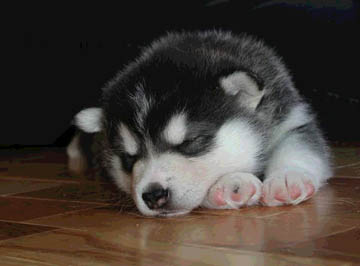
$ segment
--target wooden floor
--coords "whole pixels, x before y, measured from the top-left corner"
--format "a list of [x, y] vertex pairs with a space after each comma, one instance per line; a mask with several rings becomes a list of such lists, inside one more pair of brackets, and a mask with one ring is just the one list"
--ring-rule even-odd
[[231, 211], [214, 211], [199, 209], [184, 217], [172, 218], [149, 218], [141, 216], [134, 208], [131, 201], [118, 192], [110, 183], [97, 177], [70, 177], [66, 171], [64, 150], [45, 149], [0, 150], [0, 265], [212, 265], [360, 265], [360, 145], [335, 146], [336, 176], [314, 198], [298, 206], [276, 207], [254, 207]]

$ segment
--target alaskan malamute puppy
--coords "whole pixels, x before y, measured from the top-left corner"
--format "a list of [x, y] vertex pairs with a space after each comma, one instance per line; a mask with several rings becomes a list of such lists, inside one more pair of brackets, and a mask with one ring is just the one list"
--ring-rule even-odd
[[76, 115], [74, 121], [79, 131], [68, 147], [69, 165], [71, 171], [82, 171], [85, 155], [82, 139], [93, 135], [93, 145], [97, 146], [96, 158], [100, 161], [102, 166], [120, 188], [131, 195], [142, 214], [153, 216], [173, 216], [187, 213], [199, 206], [216, 209], [234, 209], [261, 203], [268, 206], [277, 206], [287, 204], [297, 204], [311, 197], [331, 174], [328, 149], [310, 107], [298, 93], [284, 64], [274, 51], [255, 38], [244, 35], [236, 36], [227, 32], [208, 31], [192, 33], [173, 33], [153, 42], [137, 59], [122, 70], [104, 88], [100, 106], [83, 110]]

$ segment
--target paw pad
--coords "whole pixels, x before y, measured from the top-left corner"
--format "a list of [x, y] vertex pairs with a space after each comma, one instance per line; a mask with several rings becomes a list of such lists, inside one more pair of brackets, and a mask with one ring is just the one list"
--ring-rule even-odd
[[277, 200], [281, 202], [286, 202], [288, 197], [287, 192], [288, 191], [280, 190], [280, 189], [276, 191], [274, 197]]
[[214, 203], [218, 206], [222, 206], [227, 204], [226, 203], [224, 199], [224, 190], [220, 188], [217, 188], [214, 193], [213, 195], [213, 199]]
[[295, 185], [290, 186], [289, 190], [290, 194], [290, 198], [293, 200], [294, 200], [301, 196], [301, 190], [298, 185], [294, 184]]
[[307, 197], [311, 197], [315, 192], [315, 188], [314, 185], [309, 182], [307, 182], [306, 184], [305, 182], [305, 187], [307, 191]]

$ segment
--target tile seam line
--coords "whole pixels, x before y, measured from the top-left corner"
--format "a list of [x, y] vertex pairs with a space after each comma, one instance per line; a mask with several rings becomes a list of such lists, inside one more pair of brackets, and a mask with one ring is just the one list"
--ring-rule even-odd
[[12, 259], [16, 261], [20, 261], [24, 262], [24, 261], [28, 262], [31, 261], [31, 263], [37, 263], [37, 265], [57, 265], [57, 264], [42, 262], [21, 258], [14, 256], [4, 255], [0, 255], [0, 258], [5, 258]]
[[[280, 248], [290, 248], [295, 246], [296, 245], [308, 242], [314, 242], [321, 239], [334, 236], [335, 235], [343, 233], [359, 228], [358, 226], [352, 226], [352, 227], [342, 230], [332, 233], [330, 233], [327, 235], [319, 237], [316, 237], [312, 239], [308, 240], [300, 241], [295, 243], [291, 243]], [[275, 252], [279, 249], [273, 249], [275, 250], [271, 250], [270, 252]]]
[[[10, 238], [8, 239], [0, 240], [0, 251], [3, 246], [2, 245], [2, 244], [6, 243], [6, 242], [18, 239], [30, 237], [38, 235], [45, 234], [51, 232], [57, 231], [60, 230], [64, 230], [61, 228], [54, 228], [54, 229], [46, 231], [44, 231], [36, 233], [26, 235]], [[1, 254], [0, 256], [1, 258]]]
[[7, 176], [1, 176], [1, 171], [0, 173], [0, 181], [3, 180], [15, 180], [20, 181], [34, 181], [47, 183], [51, 183], [76, 184], [81, 184], [81, 181], [63, 180], [45, 179], [39, 178], [23, 177], [13, 176], [15, 177]]
[[[86, 210], [96, 209], [98, 207], [106, 207], [104, 206], [99, 206], [95, 207], [96, 206], [92, 207], [81, 209], [69, 211], [64, 212], [51, 215], [34, 218], [26, 220], [20, 221], [11, 220], [1, 219], [1, 221], [8, 222], [17, 223], [21, 222], [25, 222], [30, 224], [30, 222], [37, 219], [41, 219], [54, 217], [63, 215], [68, 214], [74, 213], [82, 211], [88, 211]], [[50, 225], [42, 225], [44, 226], [53, 227]], [[33, 224], [31, 225], [35, 225], [37, 224]]]
[[[348, 258], [356, 259], [360, 261], [360, 257], [356, 256], [346, 253], [340, 251], [332, 250], [325, 248], [323, 249], [315, 249], [315, 251], [324, 251], [331, 252], [331, 253], [344, 256]], [[297, 255], [292, 255], [292, 253], [284, 253], [280, 250], [274, 250], [272, 254], [286, 255], [295, 256]], [[326, 257], [321, 257], [321, 255], [316, 255], [318, 253], [315, 253], [315, 259], [316, 258], [318, 259], [332, 260], [334, 259], [329, 259]], [[351, 263], [353, 262], [349, 262], [343, 259], [336, 259], [336, 261], [340, 261], [344, 263]], [[302, 257], [308, 258], [310, 258], [306, 256], [301, 256], [298, 258], [304, 258]], [[353, 264], [343, 264], [346, 265], [355, 265]], [[292, 248], [290, 247], [284, 247], [287, 248]]]
[[78, 180], [68, 180], [58, 179], [38, 178], [27, 177], [13, 176], [15, 177], [7, 176], [1, 176], [1, 170], [0, 173], [0, 181], [3, 180], [7, 180], [26, 181], [32, 181], [48, 183], [52, 183], [69, 184], [111, 184], [111, 182], [105, 182], [86, 180], [82, 180], [84, 181]]
[[109, 203], [103, 202], [105, 203], [90, 201], [84, 201], [68, 200], [60, 199], [42, 198], [32, 197], [20, 196], [16, 196], [16, 194], [8, 194], [10, 195], [4, 194], [6, 195], [0, 195], [0, 198], [5, 198], [26, 199], [33, 200], [50, 201], [63, 202], [78, 203], [87, 204], [106, 205], [111, 205], [111, 203]]
[[98, 207], [104, 207], [109, 205], [105, 205], [103, 206], [95, 206], [87, 208], [75, 210], [69, 211], [64, 212], [51, 215], [35, 218], [27, 220], [24, 220], [24, 222], [29, 222], [33, 220], [43, 218], [47, 218], [59, 216], [67, 214], [75, 213], [81, 211], [85, 211], [97, 208]]
[[360, 165], [360, 162], [356, 162], [358, 163], [353, 163], [345, 165], [342, 165], [334, 167], [334, 169], [340, 169], [352, 166]]
[[330, 178], [332, 179], [341, 178], [348, 179], [346, 178], [353, 179], [359, 179], [360, 181], [360, 176], [353, 176], [339, 175], [334, 175], [334, 176]]
[[[42, 218], [36, 218], [26, 221], [15, 221], [3, 219], [0, 219], [0, 222], [3, 222], [15, 224], [27, 225], [43, 227], [47, 227], [52, 228], [43, 232], [46, 232], [51, 231], [59, 229], [66, 229], [78, 231], [87, 231], [84, 229], [72, 228], [68, 227], [56, 226], [52, 225], [48, 225], [44, 224], [30, 222], [33, 220], [40, 219]], [[41, 233], [40, 231], [39, 233]], [[36, 234], [35, 232], [34, 234]], [[30, 235], [32, 235], [31, 233]], [[19, 237], [21, 237], [20, 235]], [[11, 239], [13, 239], [12, 237]]]

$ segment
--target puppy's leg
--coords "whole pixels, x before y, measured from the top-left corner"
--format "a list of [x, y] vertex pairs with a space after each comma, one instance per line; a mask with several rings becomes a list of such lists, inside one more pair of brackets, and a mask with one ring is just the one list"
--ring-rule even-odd
[[277, 206], [287, 204], [297, 204], [309, 198], [314, 195], [327, 178], [331, 176], [331, 170], [329, 164], [329, 154], [326, 144], [315, 124], [308, 124], [291, 131], [287, 135], [274, 149], [265, 172], [265, 179], [263, 183], [263, 193], [261, 201], [266, 205], [271, 206]]
[[242, 206], [248, 206], [256, 204], [259, 201], [261, 194], [262, 183], [257, 177], [252, 174], [248, 173], [240, 173], [236, 173], [228, 174], [220, 178], [210, 189], [202, 205], [203, 207], [215, 209], [236, 209]]

